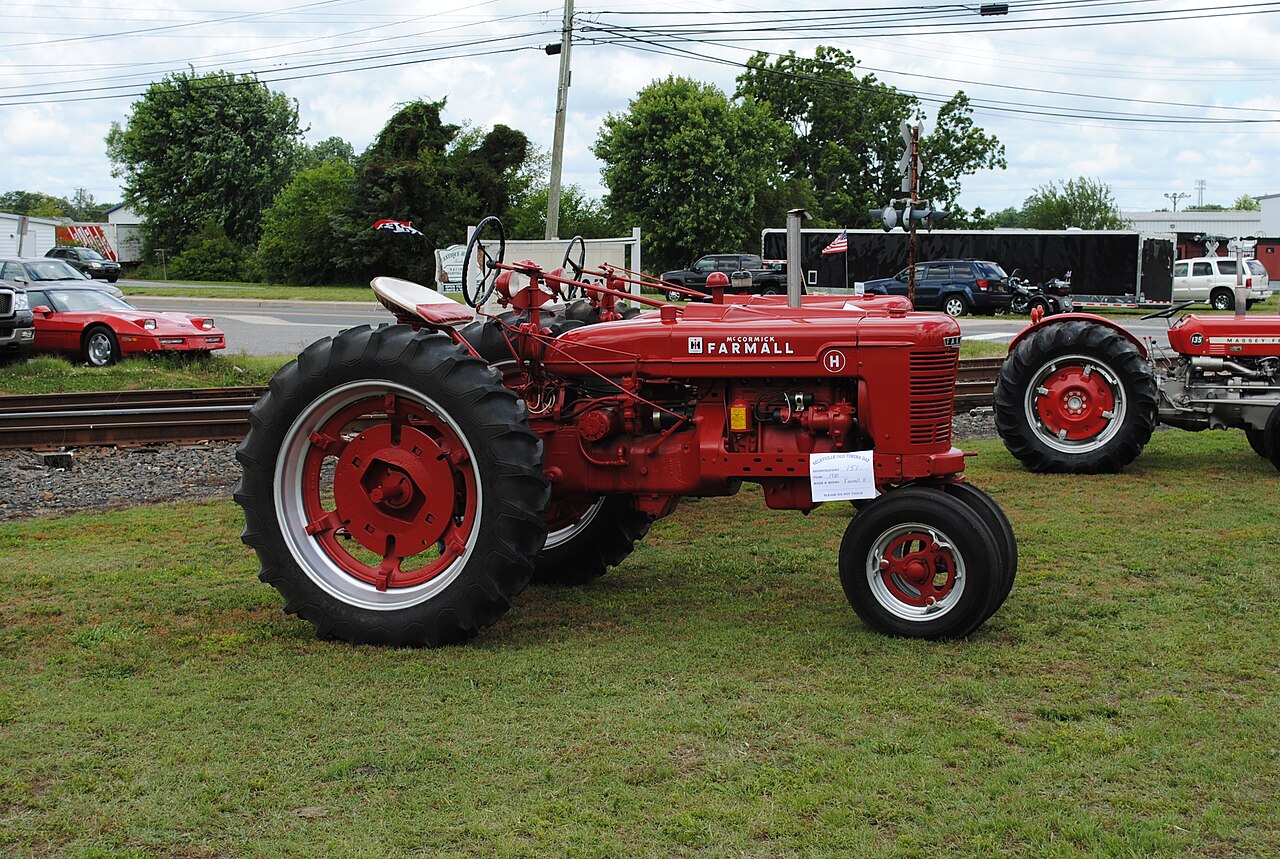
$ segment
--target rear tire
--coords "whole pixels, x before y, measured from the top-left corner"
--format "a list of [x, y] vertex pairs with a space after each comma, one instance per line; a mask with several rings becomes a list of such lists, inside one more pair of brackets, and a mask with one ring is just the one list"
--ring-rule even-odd
[[1279, 471], [1280, 469], [1280, 406], [1276, 406], [1272, 411], [1268, 419], [1265, 431], [1266, 435], [1265, 442], [1266, 456]]
[[957, 295], [953, 295], [945, 298], [943, 302], [943, 312], [952, 317], [957, 318], [965, 316], [969, 312], [967, 303], [963, 298]]
[[1252, 450], [1259, 456], [1265, 458], [1270, 458], [1270, 452], [1268, 449], [1266, 430], [1259, 430], [1253, 427], [1245, 427], [1244, 430], [1247, 440]]
[[1235, 297], [1231, 290], [1220, 288], [1213, 290], [1210, 296], [1210, 304], [1213, 309], [1221, 311], [1233, 310], [1235, 306]]
[[890, 635], [930, 639], [955, 638], [968, 635], [985, 621], [1002, 601], [999, 596], [1003, 581], [1002, 562], [996, 539], [981, 516], [967, 504], [936, 488], [909, 486], [882, 494], [850, 521], [840, 548], [840, 579], [847, 598], [854, 610], [873, 630]]
[[634, 545], [647, 534], [651, 524], [648, 516], [634, 509], [629, 498], [624, 496], [608, 496], [599, 499], [575, 518], [567, 511], [559, 511], [554, 500], [548, 507], [549, 532], [544, 547], [535, 560], [534, 583], [572, 586], [584, 584], [603, 575], [609, 567], [618, 566], [634, 549]]
[[528, 426], [524, 406], [488, 366], [442, 335], [401, 326], [359, 327], [315, 343], [277, 373], [250, 414], [250, 431], [236, 452], [243, 471], [234, 496], [246, 515], [242, 540], [258, 553], [261, 578], [284, 597], [284, 610], [310, 621], [321, 638], [402, 646], [434, 646], [463, 641], [496, 621], [528, 582], [547, 531], [543, 516], [550, 489], [541, 471], [542, 442]]
[[1007, 449], [1030, 470], [1037, 472], [1093, 473], [1118, 471], [1136, 458], [1150, 438], [1156, 422], [1156, 382], [1147, 362], [1133, 343], [1112, 328], [1090, 322], [1075, 320], [1044, 326], [1027, 337], [1007, 356], [994, 389], [994, 410], [997, 429]]

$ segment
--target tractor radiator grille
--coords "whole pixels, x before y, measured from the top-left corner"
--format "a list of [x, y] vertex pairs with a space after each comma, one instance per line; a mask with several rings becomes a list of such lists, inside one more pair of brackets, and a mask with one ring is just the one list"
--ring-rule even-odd
[[930, 445], [935, 444], [950, 444], [952, 411], [954, 403], [955, 381], [958, 368], [958, 350], [947, 350], [911, 353], [909, 365], [910, 440], [912, 444]]
[[13, 314], [14, 310], [14, 292], [5, 290], [0, 292], [0, 316], [9, 316]]

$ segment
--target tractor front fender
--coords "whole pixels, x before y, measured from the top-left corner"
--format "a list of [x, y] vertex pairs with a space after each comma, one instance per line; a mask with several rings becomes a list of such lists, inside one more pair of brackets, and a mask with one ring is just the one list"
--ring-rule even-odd
[[1104, 326], [1117, 332], [1134, 344], [1144, 359], [1149, 357], [1148, 350], [1142, 342], [1130, 332], [1112, 320], [1095, 314], [1083, 313], [1066, 313], [1047, 316], [1029, 325], [1010, 342], [1008, 352], [1012, 353], [1022, 341], [1030, 334], [1044, 329], [1049, 326], [1072, 321], [1084, 321]]

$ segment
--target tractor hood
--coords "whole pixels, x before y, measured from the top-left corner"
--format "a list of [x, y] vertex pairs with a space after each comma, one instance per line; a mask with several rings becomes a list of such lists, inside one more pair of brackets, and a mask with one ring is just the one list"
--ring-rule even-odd
[[1170, 346], [1178, 353], [1190, 355], [1233, 357], [1238, 356], [1259, 357], [1280, 355], [1280, 316], [1255, 316], [1240, 318], [1228, 316], [1200, 316], [1193, 314], [1183, 317], [1168, 331]]

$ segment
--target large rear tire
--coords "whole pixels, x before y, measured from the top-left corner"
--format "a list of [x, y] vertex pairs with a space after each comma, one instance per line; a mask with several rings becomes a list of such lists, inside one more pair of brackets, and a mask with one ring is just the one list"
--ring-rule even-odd
[[278, 372], [250, 415], [250, 431], [236, 452], [244, 471], [234, 496], [245, 512], [244, 542], [258, 552], [261, 578], [284, 596], [284, 610], [312, 622], [319, 637], [358, 643], [435, 646], [465, 640], [496, 621], [529, 580], [547, 531], [543, 516], [550, 489], [541, 469], [541, 440], [527, 425], [525, 408], [492, 369], [441, 334], [413, 331], [409, 326], [360, 327], [315, 343]]
[[1131, 341], [1108, 326], [1081, 320], [1046, 325], [1025, 338], [1005, 359], [994, 392], [994, 410], [997, 429], [1008, 451], [1034, 472], [1094, 473], [1119, 471], [1135, 459], [1149, 440], [1156, 422], [1157, 385], [1149, 364]]
[[634, 549], [634, 545], [647, 534], [651, 524], [648, 516], [636, 510], [626, 496], [607, 496], [582, 509], [571, 509], [554, 501], [548, 506], [549, 533], [543, 549], [536, 558], [533, 582], [541, 584], [581, 585], [600, 577], [611, 567], [620, 564]]
[[887, 492], [870, 503], [851, 520], [840, 547], [840, 579], [849, 603], [869, 627], [886, 634], [916, 638], [935, 639], [965, 637], [982, 624], [1002, 602], [1003, 562], [997, 540], [982, 517], [964, 502], [936, 488], [911, 486]]

